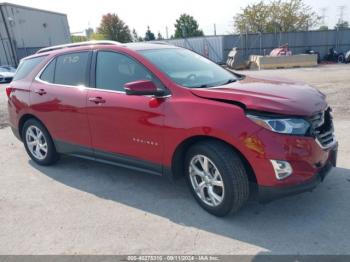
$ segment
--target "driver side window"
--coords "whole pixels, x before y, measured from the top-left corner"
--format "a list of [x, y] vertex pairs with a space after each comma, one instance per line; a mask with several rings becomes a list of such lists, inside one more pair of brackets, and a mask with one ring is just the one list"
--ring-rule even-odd
[[155, 82], [158, 87], [159, 80], [155, 78], [151, 72], [138, 62], [125, 55], [119, 53], [107, 51], [99, 51], [97, 55], [96, 68], [96, 88], [103, 89], [118, 91], [124, 92], [124, 84], [135, 81], [142, 80], [151, 80]]

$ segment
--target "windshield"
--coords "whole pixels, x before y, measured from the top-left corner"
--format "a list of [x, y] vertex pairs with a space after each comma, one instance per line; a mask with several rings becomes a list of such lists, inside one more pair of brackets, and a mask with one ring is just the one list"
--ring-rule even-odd
[[176, 48], [166, 48], [168, 49], [144, 50], [140, 51], [141, 54], [149, 60], [179, 85], [190, 88], [201, 88], [210, 87], [227, 84], [236, 81], [238, 77], [206, 58], [186, 49]]

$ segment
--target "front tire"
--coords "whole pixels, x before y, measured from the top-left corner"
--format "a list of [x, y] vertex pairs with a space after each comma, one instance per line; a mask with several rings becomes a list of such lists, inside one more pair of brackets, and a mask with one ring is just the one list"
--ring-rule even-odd
[[28, 119], [24, 124], [22, 130], [22, 138], [26, 151], [33, 161], [40, 165], [44, 165], [45, 166], [54, 164], [58, 159], [58, 155], [55, 148], [53, 141], [49, 133], [45, 127], [41, 123], [35, 119]]
[[247, 200], [249, 196], [249, 183], [247, 174], [243, 163], [239, 155], [229, 146], [219, 141], [205, 141], [194, 145], [188, 151], [186, 157], [185, 164], [187, 180], [192, 193], [200, 206], [210, 213], [216, 216], [224, 216], [231, 212], [237, 212]]

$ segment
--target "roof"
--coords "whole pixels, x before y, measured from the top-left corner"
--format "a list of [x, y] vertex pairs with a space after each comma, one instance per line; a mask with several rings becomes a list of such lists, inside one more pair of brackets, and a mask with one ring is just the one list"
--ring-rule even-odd
[[175, 48], [179, 48], [162, 42], [156, 43], [146, 43], [142, 42], [138, 43], [121, 43], [114, 41], [102, 40], [98, 40], [100, 41], [89, 41], [73, 43], [66, 44], [54, 46], [43, 48], [37, 51], [36, 54], [38, 54], [52, 51], [66, 49], [70, 48], [77, 47], [100, 45], [114, 45], [122, 47], [128, 48], [135, 51], [144, 50], [160, 49]]
[[65, 44], [53, 46], [42, 48], [36, 52], [37, 54], [56, 50], [69, 48], [76, 47], [86, 46], [99, 45], [121, 45], [121, 43], [115, 41], [99, 40], [97, 41], [87, 41], [72, 43]]
[[28, 9], [30, 10], [43, 12], [50, 13], [58, 15], [68, 16], [67, 15], [63, 13], [57, 12], [41, 9], [25, 6], [15, 4], [6, 2], [2, 2], [4, 3], [0, 3], [0, 6], [12, 6], [17, 8]]
[[160, 49], [174, 48], [178, 48], [178, 47], [168, 44], [164, 42], [148, 43], [143, 42], [140, 42], [136, 43], [129, 43], [123, 44], [121, 45], [136, 51], [143, 50]]

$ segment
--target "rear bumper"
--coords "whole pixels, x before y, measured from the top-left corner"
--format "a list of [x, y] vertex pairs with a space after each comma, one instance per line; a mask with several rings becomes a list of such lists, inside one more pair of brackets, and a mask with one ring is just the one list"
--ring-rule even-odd
[[318, 184], [321, 183], [330, 171], [334, 165], [329, 161], [315, 176], [308, 180], [302, 183], [296, 185], [290, 186], [277, 187], [261, 186], [258, 187], [258, 194], [259, 202], [263, 203], [267, 203], [277, 199], [297, 194], [310, 191], [317, 187]]
[[15, 128], [11, 126], [11, 129], [16, 138], [20, 140], [21, 141], [22, 141], [21, 137], [19, 133], [18, 129]]

